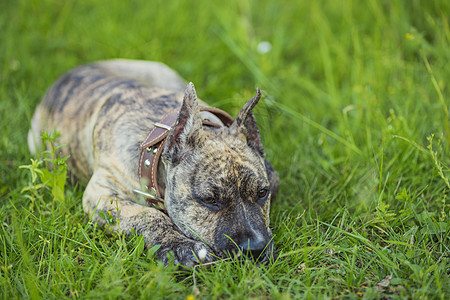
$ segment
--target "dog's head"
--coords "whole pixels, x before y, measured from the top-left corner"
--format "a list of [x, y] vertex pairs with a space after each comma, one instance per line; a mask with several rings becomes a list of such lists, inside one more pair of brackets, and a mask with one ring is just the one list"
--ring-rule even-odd
[[230, 127], [207, 128], [202, 125], [196, 93], [192, 82], [187, 87], [177, 123], [167, 140], [163, 156], [166, 173], [165, 203], [168, 214], [176, 226], [187, 236], [196, 240], [201, 240], [213, 250], [216, 255], [223, 257], [228, 253], [240, 251], [251, 254], [255, 258], [265, 261], [274, 254], [271, 231], [269, 227], [269, 211], [272, 194], [263, 151], [257, 126], [252, 113], [252, 109], [260, 99], [260, 92], [246, 103]]

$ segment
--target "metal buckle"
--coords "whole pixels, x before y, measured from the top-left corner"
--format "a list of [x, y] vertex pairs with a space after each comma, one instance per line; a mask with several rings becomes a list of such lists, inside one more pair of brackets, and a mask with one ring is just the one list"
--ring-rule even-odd
[[155, 195], [149, 194], [151, 193], [144, 192], [140, 190], [134, 189], [133, 191], [138, 194], [142, 195], [151, 199], [158, 201], [162, 203], [164, 203], [164, 199], [160, 198]]
[[154, 126], [160, 128], [165, 129], [169, 131], [172, 130], [172, 127], [169, 126], [161, 123], [156, 122], [155, 124], [154, 122]]

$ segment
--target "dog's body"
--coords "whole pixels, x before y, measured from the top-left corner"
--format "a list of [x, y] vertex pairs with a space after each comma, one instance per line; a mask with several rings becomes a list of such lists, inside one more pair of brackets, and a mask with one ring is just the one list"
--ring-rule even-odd
[[[99, 223], [104, 223], [104, 218], [100, 212], [110, 213], [117, 221], [114, 229], [129, 232], [133, 229], [143, 235], [147, 246], [161, 245], [157, 253], [159, 259], [167, 262], [167, 252], [173, 251], [176, 261], [186, 266], [191, 266], [200, 260], [204, 262], [212, 260], [214, 256], [223, 257], [227, 251], [233, 251], [237, 248], [250, 251], [266, 260], [272, 253], [271, 232], [269, 228], [269, 210], [271, 197], [275, 197], [278, 187], [278, 176], [269, 163], [265, 160], [256, 125], [251, 110], [258, 100], [259, 96], [249, 101], [229, 128], [211, 114], [200, 115], [197, 98], [192, 83], [187, 86], [176, 73], [161, 63], [123, 60], [110, 60], [79, 67], [65, 74], [49, 90], [35, 112], [29, 136], [30, 149], [34, 153], [41, 132], [56, 129], [61, 133], [60, 143], [65, 145], [62, 149], [63, 155], [70, 155], [68, 162], [71, 170], [79, 179], [88, 182], [83, 198], [83, 208]], [[175, 109], [179, 110], [178, 120], [167, 139], [158, 167], [157, 176], [159, 189], [165, 193], [165, 213], [145, 204], [133, 191], [141, 189], [142, 183], [139, 177], [140, 146], [154, 126], [166, 114]], [[220, 126], [202, 126], [202, 118], [207, 118]]]

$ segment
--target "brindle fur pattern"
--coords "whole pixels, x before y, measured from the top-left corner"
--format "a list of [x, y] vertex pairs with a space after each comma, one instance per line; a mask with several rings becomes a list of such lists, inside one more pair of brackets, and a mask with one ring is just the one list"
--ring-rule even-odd
[[[157, 253], [158, 258], [167, 263], [167, 252], [173, 252], [177, 263], [190, 267], [200, 261], [207, 262], [238, 249], [252, 251], [266, 260], [274, 254], [269, 219], [270, 200], [276, 195], [279, 183], [277, 174], [266, 160], [260, 142], [258, 130], [251, 111], [260, 97], [253, 98], [246, 104], [230, 127], [215, 128], [202, 126], [198, 105], [206, 105], [198, 99], [192, 83], [187, 87], [178, 74], [161, 63], [125, 60], [109, 60], [79, 67], [65, 74], [49, 89], [34, 115], [29, 136], [30, 149], [33, 153], [39, 143], [40, 132], [56, 129], [61, 133], [60, 143], [65, 144], [62, 150], [63, 154], [72, 156], [67, 161], [73, 174], [88, 184], [83, 196], [83, 208], [97, 223], [104, 224], [105, 220], [99, 215], [100, 211], [111, 212], [114, 218], [119, 218], [115, 230], [129, 232], [133, 229], [143, 235], [147, 246], [161, 245]], [[161, 188], [165, 193], [166, 214], [148, 205], [134, 193], [133, 189], [141, 189], [142, 185], [138, 177], [139, 147], [153, 127], [167, 112], [181, 107], [178, 120], [168, 139], [158, 169], [158, 180]], [[268, 190], [266, 197], [261, 197], [261, 191]]]

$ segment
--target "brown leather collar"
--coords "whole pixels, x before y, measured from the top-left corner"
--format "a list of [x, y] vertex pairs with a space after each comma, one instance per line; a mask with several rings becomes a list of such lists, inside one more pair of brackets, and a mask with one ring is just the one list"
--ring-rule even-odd
[[[158, 122], [154, 123], [154, 127], [143, 142], [138, 149], [142, 149], [139, 166], [139, 179], [146, 178], [146, 187], [149, 193], [139, 193], [147, 195], [146, 200], [149, 205], [164, 211], [164, 195], [158, 186], [157, 179], [157, 169], [159, 160], [164, 149], [164, 146], [168, 136], [176, 123], [179, 112], [178, 110], [173, 110], [167, 114]], [[220, 119], [225, 126], [230, 126], [234, 120], [228, 113], [219, 109], [211, 107], [201, 107], [199, 111], [206, 111], [211, 113]], [[221, 125], [205, 119], [206, 120], [202, 120], [203, 125], [217, 127], [221, 127]]]

